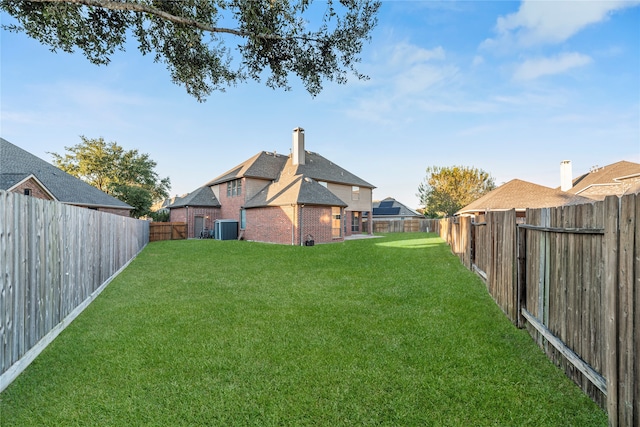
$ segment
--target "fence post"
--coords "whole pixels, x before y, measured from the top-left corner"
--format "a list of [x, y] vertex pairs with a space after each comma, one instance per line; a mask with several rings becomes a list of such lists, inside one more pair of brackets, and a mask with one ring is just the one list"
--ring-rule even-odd
[[607, 382], [607, 411], [610, 426], [619, 426], [618, 409], [618, 320], [618, 251], [619, 199], [615, 196], [607, 196], [604, 202], [605, 233], [603, 241], [604, 273], [604, 308], [606, 349], [604, 355], [605, 375]]
[[464, 217], [465, 235], [465, 266], [470, 270], [472, 270], [471, 253], [472, 227], [473, 229], [471, 217], [466, 216], [468, 217]]
[[470, 225], [470, 236], [469, 240], [470, 254], [469, 252], [470, 263], [469, 267], [473, 272], [473, 265], [476, 264], [476, 228], [475, 217], [472, 218]]
[[516, 281], [517, 285], [516, 308], [516, 316], [518, 328], [523, 328], [525, 324], [525, 319], [522, 313], [522, 309], [526, 304], [526, 234], [527, 230], [525, 228], [517, 227], [517, 277]]
[[[639, 362], [634, 355], [634, 319], [638, 305], [637, 294], [634, 300], [634, 281], [637, 276], [634, 272], [635, 254], [634, 242], [636, 231], [635, 217], [637, 216], [635, 195], [627, 195], [620, 198], [618, 253], [618, 316], [617, 320], [618, 326], [618, 404], [619, 424], [625, 426], [640, 426], [640, 414], [637, 413], [639, 396], [634, 396], [634, 377]], [[634, 420], [634, 404], [636, 408], [635, 421]]]

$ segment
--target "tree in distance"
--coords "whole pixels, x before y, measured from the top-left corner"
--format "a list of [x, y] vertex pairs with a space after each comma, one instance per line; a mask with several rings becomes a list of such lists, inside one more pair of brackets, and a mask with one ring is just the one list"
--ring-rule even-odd
[[494, 179], [484, 170], [471, 167], [459, 166], [443, 167], [433, 166], [426, 169], [427, 175], [424, 181], [419, 186], [417, 195], [424, 210], [425, 216], [434, 218], [451, 216], [462, 208], [495, 188]]
[[136, 150], [125, 150], [115, 142], [106, 143], [103, 138], [91, 139], [81, 136], [82, 143], [69, 147], [64, 147], [67, 153], [63, 155], [51, 153], [54, 165], [64, 171], [134, 207], [130, 216], [137, 218], [147, 215], [152, 204], [169, 196], [170, 181], [168, 177], [160, 179], [155, 171], [156, 162], [150, 159], [148, 154], [141, 154]]
[[[222, 90], [250, 78], [259, 81], [263, 73], [268, 75], [266, 82], [267, 87], [289, 89], [289, 74], [295, 74], [300, 78], [308, 92], [314, 96], [321, 92], [323, 80], [346, 84], [349, 72], [359, 79], [368, 78], [355, 69], [364, 42], [369, 41], [371, 32], [377, 23], [379, 0], [323, 0], [320, 7], [313, 7], [311, 0], [31, 0], [0, 0], [0, 8], [15, 18], [19, 24], [2, 24], [3, 29], [24, 33], [57, 51], [73, 52], [75, 48], [82, 50], [87, 59], [94, 64], [106, 65], [116, 50], [124, 50], [127, 36], [135, 37], [142, 55], [153, 54], [155, 62], [165, 63], [175, 84], [183, 85], [188, 93], [201, 102], [215, 90]], [[228, 45], [234, 45], [241, 58], [234, 62]], [[310, 23], [311, 17], [319, 22], [314, 28]]]

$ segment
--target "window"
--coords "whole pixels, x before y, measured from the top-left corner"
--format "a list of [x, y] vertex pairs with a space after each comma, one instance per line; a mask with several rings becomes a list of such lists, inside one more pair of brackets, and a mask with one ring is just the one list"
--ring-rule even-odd
[[227, 182], [227, 197], [231, 197], [240, 196], [242, 195], [242, 180], [240, 179], [239, 179]]
[[27, 196], [31, 196], [32, 194], [32, 190], [28, 188], [24, 189], [24, 195]]
[[352, 200], [359, 200], [359, 192], [360, 190], [358, 186], [352, 186]]
[[332, 238], [337, 238], [341, 237], [341, 208], [339, 207], [332, 207]]
[[240, 229], [242, 230], [246, 229], [246, 211], [245, 209], [241, 209], [240, 212]]
[[360, 213], [358, 212], [352, 212], [352, 224], [351, 231], [354, 232], [359, 232], [360, 230]]

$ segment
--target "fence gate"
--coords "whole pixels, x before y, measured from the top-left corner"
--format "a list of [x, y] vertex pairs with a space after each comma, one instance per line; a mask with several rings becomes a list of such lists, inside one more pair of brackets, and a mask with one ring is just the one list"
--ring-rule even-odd
[[595, 401], [604, 407], [606, 402], [607, 384], [603, 375], [604, 347], [600, 341], [605, 335], [602, 306], [603, 300], [603, 267], [602, 250], [604, 233], [602, 205], [584, 205], [532, 210], [527, 212], [527, 223], [518, 225], [518, 300], [520, 307], [517, 325], [525, 326], [551, 359]]

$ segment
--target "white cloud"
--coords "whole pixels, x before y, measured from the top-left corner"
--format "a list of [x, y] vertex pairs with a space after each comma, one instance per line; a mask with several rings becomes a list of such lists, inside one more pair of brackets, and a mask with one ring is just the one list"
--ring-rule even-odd
[[640, 5], [640, 0], [575, 1], [577, 0], [553, 1], [524, 0], [517, 12], [498, 18], [496, 26], [497, 38], [485, 40], [481, 46], [488, 48], [509, 48], [513, 46], [528, 47], [545, 44], [555, 44], [563, 42], [586, 27], [608, 19], [614, 12], [626, 8]]
[[477, 55], [473, 58], [472, 65], [475, 67], [484, 64], [485, 61], [483, 57], [479, 55]]
[[406, 43], [400, 43], [396, 46], [394, 46], [389, 58], [389, 64], [393, 66], [398, 66], [402, 67], [415, 65], [434, 60], [443, 60], [445, 57], [445, 52], [443, 48], [439, 46], [433, 49], [426, 49]]
[[437, 97], [443, 87], [451, 85], [459, 77], [459, 70], [455, 65], [445, 62], [446, 54], [445, 50], [439, 46], [432, 49], [426, 49], [404, 41], [390, 43], [376, 53], [372, 62], [366, 65], [369, 70], [365, 71], [372, 78], [368, 83], [369, 89], [364, 96], [356, 100], [352, 109], [347, 113], [351, 116], [379, 123], [389, 124], [399, 121], [403, 122], [412, 120], [410, 112], [415, 110], [425, 98]]
[[515, 71], [513, 78], [520, 81], [528, 80], [532, 80], [542, 76], [548, 75], [561, 74], [573, 68], [585, 66], [593, 61], [590, 56], [574, 52], [572, 53], [566, 53], [550, 58], [544, 58], [525, 60]]
[[409, 94], [418, 94], [423, 92], [446, 80], [454, 78], [457, 73], [457, 69], [452, 66], [442, 66], [438, 67], [425, 64], [418, 64], [393, 77], [393, 84], [396, 96], [403, 96]]

